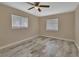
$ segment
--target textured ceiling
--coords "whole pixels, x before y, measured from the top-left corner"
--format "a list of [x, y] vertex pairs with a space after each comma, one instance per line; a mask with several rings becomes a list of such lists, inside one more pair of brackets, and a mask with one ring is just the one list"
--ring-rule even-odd
[[[42, 10], [42, 12], [38, 12], [37, 9], [27, 10], [29, 8], [33, 6], [31, 5], [30, 5], [24, 2], [3, 2], [1, 3], [9, 6], [23, 11], [34, 15], [37, 16], [45, 16], [55, 14], [67, 12], [74, 11], [79, 3], [77, 2], [41, 2], [40, 4], [50, 5], [50, 8], [41, 8]], [[32, 1], [32, 3], [33, 3], [33, 2]]]

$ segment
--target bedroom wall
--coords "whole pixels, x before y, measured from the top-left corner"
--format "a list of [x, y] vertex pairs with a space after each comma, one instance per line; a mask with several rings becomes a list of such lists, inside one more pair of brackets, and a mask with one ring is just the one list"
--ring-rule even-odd
[[[52, 15], [41, 17], [39, 18], [40, 22], [40, 35], [49, 36], [53, 37], [62, 38], [69, 40], [74, 40], [74, 21], [75, 15], [74, 17], [74, 12], [67, 12], [69, 13], [64, 13], [60, 14]], [[53, 18], [58, 18], [59, 20], [59, 31], [57, 32], [50, 31], [46, 31], [46, 20], [49, 19], [55, 19]]]
[[[10, 7], [0, 4], [0, 46], [2, 46], [15, 42], [22, 40], [35, 35], [38, 35], [39, 31], [39, 27], [38, 29], [39, 25], [38, 22], [38, 18], [35, 16], [28, 14], [24, 12]], [[22, 16], [27, 17], [29, 17], [29, 28], [25, 29], [20, 29], [16, 30], [18, 29], [14, 30], [12, 29], [11, 22], [11, 14]]]

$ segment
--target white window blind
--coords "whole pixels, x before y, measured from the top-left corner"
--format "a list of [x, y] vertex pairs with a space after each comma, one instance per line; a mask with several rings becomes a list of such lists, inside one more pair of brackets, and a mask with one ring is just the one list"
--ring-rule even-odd
[[12, 27], [13, 29], [18, 28], [27, 28], [28, 26], [28, 19], [29, 18], [20, 16], [14, 15], [12, 15]]
[[54, 19], [48, 19], [46, 23], [46, 30], [53, 31], [58, 31], [58, 18]]

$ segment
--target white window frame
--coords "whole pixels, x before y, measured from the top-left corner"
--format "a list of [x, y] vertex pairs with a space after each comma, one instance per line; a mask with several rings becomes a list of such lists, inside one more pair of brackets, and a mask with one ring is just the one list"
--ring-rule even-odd
[[54, 18], [56, 19], [48, 19], [46, 22], [46, 31], [56, 31], [57, 33], [58, 29], [58, 18]]
[[[24, 28], [28, 28], [28, 17], [26, 17], [15, 15], [11, 15], [12, 17], [12, 29], [17, 29]], [[23, 22], [24, 20], [24, 24]]]

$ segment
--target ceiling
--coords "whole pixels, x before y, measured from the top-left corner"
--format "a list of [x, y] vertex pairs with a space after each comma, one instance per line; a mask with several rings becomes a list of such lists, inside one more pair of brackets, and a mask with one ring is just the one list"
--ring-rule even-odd
[[[42, 12], [38, 12], [38, 10], [34, 9], [30, 10], [26, 10], [31, 7], [33, 6], [31, 5], [30, 5], [25, 2], [3, 2], [1, 3], [9, 6], [23, 11], [27, 13], [29, 13], [36, 16], [45, 16], [49, 15], [62, 13], [67, 12], [74, 11], [79, 3], [77, 2], [42, 2], [39, 4], [50, 5], [50, 7], [48, 8], [41, 8], [42, 10]], [[32, 3], [33, 3], [33, 2], [32, 1]]]

